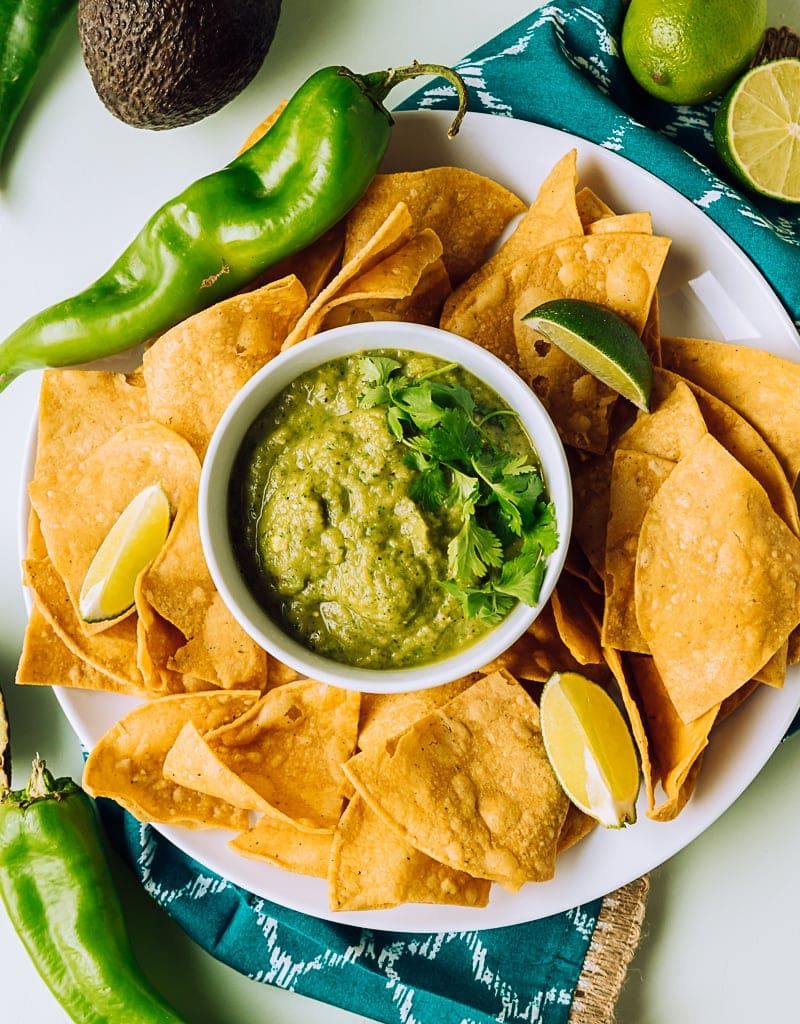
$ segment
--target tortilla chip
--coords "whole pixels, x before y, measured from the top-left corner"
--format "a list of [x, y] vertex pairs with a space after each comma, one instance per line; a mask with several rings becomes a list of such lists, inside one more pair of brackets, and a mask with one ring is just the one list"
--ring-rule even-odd
[[284, 664], [268, 653], [267, 656], [267, 685], [270, 689], [285, 683], [291, 682], [301, 677], [300, 674], [294, 669]]
[[99, 371], [61, 369], [44, 371], [40, 387], [37, 426], [37, 450], [33, 476], [43, 487], [58, 486], [64, 481], [80, 475], [80, 467], [96, 449], [111, 439], [121, 428], [150, 419], [146, 392], [140, 381], [132, 375]]
[[162, 335], [146, 350], [142, 363], [152, 417], [185, 438], [202, 460], [217, 423], [235, 395], [250, 377], [278, 353], [285, 337], [301, 316], [307, 304], [306, 290], [296, 277], [288, 277], [227, 299], [190, 317]]
[[655, 370], [654, 375], [656, 383], [649, 413], [640, 412], [632, 426], [623, 433], [618, 442], [618, 448], [644, 453], [666, 460], [676, 462], [688, 452], [709, 431], [696, 399], [690, 389], [684, 382], [674, 378], [668, 382], [661, 371]]
[[403, 247], [415, 234], [410, 212], [404, 203], [398, 203], [380, 227], [364, 246], [345, 263], [339, 272], [308, 306], [305, 312], [283, 343], [282, 349], [287, 349], [315, 333], [332, 301], [349, 285]]
[[291, 335], [292, 343], [330, 328], [371, 319], [411, 319], [428, 323], [436, 321], [445, 296], [450, 293], [450, 284], [441, 258], [443, 246], [434, 232], [427, 229], [415, 235], [376, 264], [350, 280], [342, 282], [341, 288], [333, 290], [339, 275], [308, 309], [302, 323]]
[[614, 455], [613, 448], [601, 453], [590, 453], [568, 448], [567, 455], [571, 472], [573, 495], [573, 515], [572, 532], [573, 546], [576, 542], [594, 572], [600, 578], [604, 571], [606, 526], [609, 513], [611, 469]]
[[347, 217], [344, 258], [345, 263], [364, 246], [399, 202], [407, 204], [416, 231], [431, 228], [442, 241], [443, 259], [449, 280], [456, 286], [478, 268], [511, 219], [525, 210], [525, 204], [513, 193], [495, 181], [463, 168], [453, 167], [437, 167], [424, 170], [377, 175], [362, 198]]
[[683, 721], [690, 722], [720, 702], [753, 677], [783, 643], [800, 619], [800, 541], [775, 513], [763, 488], [711, 435], [706, 435], [676, 466], [656, 494], [643, 521], [637, 556], [635, 595], [637, 621], [671, 699]]
[[603, 647], [604, 657], [612, 675], [627, 718], [631, 734], [638, 751], [640, 766], [649, 801], [653, 796], [654, 777], [649, 737], [636, 696], [628, 656], [612, 648]]
[[163, 775], [163, 761], [185, 723], [192, 722], [203, 731], [214, 729], [233, 720], [247, 711], [261, 696], [258, 692], [214, 692], [166, 696], [142, 704], [129, 712], [104, 734], [91, 751], [84, 767], [83, 786], [90, 795], [107, 797], [114, 800], [141, 821], [165, 823], [190, 828], [220, 827], [241, 831], [247, 828], [248, 817], [245, 811], [187, 788], [176, 785]]
[[395, 320], [432, 325], [437, 323], [444, 300], [450, 294], [451, 286], [441, 255], [441, 242], [433, 233], [421, 233], [413, 238], [400, 250], [348, 286], [319, 310], [319, 319], [308, 324], [310, 332], [314, 333], [353, 323], [386, 320]]
[[649, 653], [649, 649], [638, 626], [634, 604], [634, 581], [637, 547], [642, 521], [655, 494], [678, 460], [709, 431], [695, 398], [686, 384], [677, 379], [668, 381], [661, 371], [656, 370], [651, 413], [640, 412], [632, 425], [620, 436], [612, 464], [606, 532], [604, 573], [606, 604], [603, 619], [603, 644], [620, 650]]
[[[710, 732], [717, 718], [719, 709], [716, 705], [690, 723], [685, 723], [677, 713], [652, 658], [635, 656], [630, 659], [633, 676], [643, 711], [652, 764], [652, 785], [648, 787], [649, 803], [648, 817], [658, 820], [670, 820], [678, 814], [688, 798], [687, 784], [695, 785], [696, 775], [691, 772], [707, 744]], [[663, 797], [659, 802], [654, 783], [662, 784]]]
[[718, 725], [737, 710], [758, 687], [757, 681], [751, 680], [721, 703], [714, 725]]
[[391, 740], [407, 730], [412, 724], [448, 702], [471, 685], [477, 677], [470, 676], [443, 685], [422, 690], [390, 694], [362, 693], [358, 741], [358, 748], [364, 750], [386, 745]]
[[651, 215], [647, 210], [618, 215], [614, 214], [596, 219], [584, 227], [587, 234], [598, 234], [617, 231], [635, 233], [652, 234], [652, 220]]
[[800, 417], [796, 416], [797, 396], [800, 391], [800, 365], [760, 349], [723, 342], [684, 338], [663, 338], [662, 343], [664, 366], [693, 382], [731, 406], [756, 428], [777, 456], [792, 487], [796, 485], [800, 469]]
[[564, 572], [583, 582], [593, 593], [603, 596], [604, 591], [602, 580], [589, 562], [581, 547], [577, 542], [574, 533], [570, 540], [564, 567]]
[[577, 190], [575, 197], [576, 207], [584, 232], [588, 230], [591, 224], [604, 218], [616, 216], [613, 209], [609, 206], [587, 185]]
[[603, 619], [602, 635], [603, 645], [621, 650], [649, 653], [649, 649], [638, 625], [634, 600], [637, 553], [642, 523], [656, 494], [675, 466], [675, 462], [641, 451], [616, 450], [611, 481], [609, 516], [606, 535], [604, 576], [606, 597]]
[[327, 878], [333, 834], [330, 830], [315, 832], [303, 831], [289, 821], [280, 821], [265, 815], [253, 827], [230, 840], [229, 847], [235, 852], [249, 858], [264, 861], [282, 869], [314, 877]]
[[582, 666], [590, 664], [601, 664], [603, 660], [599, 631], [595, 624], [595, 619], [590, 613], [591, 598], [587, 588], [575, 578], [562, 574], [551, 597], [555, 621], [560, 635], [565, 645], [577, 662]]
[[571, 149], [552, 169], [540, 187], [536, 199], [518, 223], [513, 232], [492, 257], [456, 289], [444, 305], [440, 327], [462, 335], [486, 348], [516, 369], [517, 360], [512, 324], [518, 287], [509, 280], [509, 272], [518, 262], [528, 259], [531, 254], [552, 243], [575, 236], [583, 237], [583, 228], [575, 203], [576, 167], [577, 151]]
[[[531, 330], [526, 327], [515, 327], [518, 337], [518, 357], [519, 372], [546, 407], [564, 443], [585, 451], [601, 454], [608, 448], [610, 421], [617, 394], [592, 374], [588, 373], [560, 348], [542, 340], [531, 343], [528, 338], [519, 338], [520, 332]], [[530, 303], [526, 300], [518, 310], [530, 309]]]
[[424, 903], [480, 907], [487, 906], [491, 884], [439, 863], [417, 850], [373, 812], [360, 797], [356, 796], [348, 805], [335, 831], [331, 851], [329, 878], [329, 903], [334, 911], [370, 910], [392, 907], [404, 903]]
[[[557, 844], [569, 804], [550, 767], [542, 742], [537, 706], [513, 678], [499, 671], [481, 679], [441, 708], [415, 723], [388, 748], [382, 746], [360, 753], [344, 765], [345, 773], [364, 800], [390, 827], [398, 830], [411, 845], [438, 861], [476, 877], [496, 880], [514, 890], [526, 881], [543, 880], [553, 876]], [[504, 737], [499, 747], [496, 736]]]
[[[537, 249], [572, 236], [583, 235], [583, 228], [576, 204], [577, 162], [577, 150], [571, 149], [552, 167], [538, 189], [535, 199], [518, 223], [510, 236], [467, 282], [466, 291], [473, 291], [480, 282], [505, 270]], [[460, 304], [461, 299], [457, 290], [453, 297], [453, 306]]]
[[563, 666], [566, 658], [572, 664], [577, 665], [561, 638], [555, 623], [552, 599], [543, 608], [533, 627], [526, 631], [510, 646], [481, 668], [481, 674], [485, 675], [502, 670], [508, 673], [518, 680], [528, 682], [545, 682], [551, 675], [555, 665]]
[[789, 651], [789, 639], [787, 638], [781, 646], [754, 675], [754, 680], [778, 688], [782, 688], [785, 682]]
[[532, 625], [513, 645], [481, 670], [486, 674], [503, 671], [518, 679], [540, 683], [546, 682], [555, 671], [581, 671], [581, 666], [563, 640], [556, 621], [552, 598], [542, 609]]
[[578, 843], [592, 832], [599, 824], [597, 820], [577, 808], [574, 804], [570, 803], [564, 823], [558, 840], [558, 855], [562, 853]]
[[16, 673], [15, 681], [22, 685], [39, 685], [62, 686], [134, 695], [145, 695], [147, 690], [127, 680], [123, 681], [100, 669], [70, 650], [35, 604], [31, 611], [26, 627], [22, 650]]
[[[214, 797], [241, 809], [269, 813], [274, 808], [219, 759], [193, 722], [187, 721], [181, 729], [165, 757], [162, 768], [164, 776], [173, 782], [209, 796]], [[283, 817], [284, 822], [292, 820], [275, 813], [275, 818]]]
[[176, 653], [187, 642], [180, 630], [153, 609], [141, 592], [143, 576], [141, 573], [135, 585], [136, 621], [136, 654], [138, 667], [147, 688], [153, 696], [170, 692], [185, 692], [208, 689], [208, 682], [179, 672], [172, 667]]
[[31, 590], [37, 607], [47, 623], [70, 652], [93, 669], [109, 676], [120, 692], [141, 693], [147, 687], [137, 663], [136, 622], [130, 618], [124, 619], [104, 631], [88, 636], [82, 629], [63, 582], [48, 558], [38, 560], [28, 560], [23, 563], [24, 582]]
[[655, 291], [646, 321], [641, 334], [641, 339], [654, 367], [662, 366], [660, 311], [658, 292]]
[[[691, 381], [686, 381], [694, 396], [709, 432], [759, 481], [766, 491], [775, 510], [796, 534], [800, 536], [800, 519], [794, 494], [779, 460], [758, 431], [732, 407]], [[667, 389], [675, 387], [682, 378], [670, 371], [657, 368], [654, 373], [654, 394], [660, 394]]]
[[344, 779], [341, 766], [356, 748], [361, 694], [304, 679], [270, 690], [237, 722], [204, 734], [205, 741], [219, 761], [268, 804], [302, 827], [310, 829], [332, 829], [342, 812]]
[[[521, 315], [540, 302], [557, 297], [572, 297], [600, 303], [622, 316], [640, 336], [650, 309], [657, 282], [670, 245], [670, 240], [661, 236], [620, 232], [611, 232], [594, 236], [570, 237], [539, 249], [515, 263], [509, 271], [517, 282], [517, 293], [522, 299], [519, 311]], [[537, 333], [526, 325], [526, 329], [532, 336]]]

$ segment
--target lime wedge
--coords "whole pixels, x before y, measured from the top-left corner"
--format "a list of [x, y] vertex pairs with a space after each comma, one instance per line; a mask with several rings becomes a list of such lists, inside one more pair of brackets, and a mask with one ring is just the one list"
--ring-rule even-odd
[[540, 702], [541, 727], [545, 748], [554, 771], [564, 791], [577, 807], [607, 828], [617, 828], [636, 821], [636, 801], [640, 784], [640, 771], [635, 747], [625, 718], [610, 696], [600, 686], [577, 673], [555, 673], [545, 685]]
[[160, 484], [154, 484], [144, 489], [130, 502], [110, 529], [91, 562], [79, 594], [79, 610], [83, 621], [96, 622], [118, 618], [133, 606], [135, 582], [139, 574], [156, 556], [163, 546], [170, 528], [171, 514], [168, 500]]
[[652, 386], [653, 371], [651, 360], [641, 340], [632, 327], [617, 313], [600, 304], [584, 300], [563, 298], [549, 301], [537, 306], [523, 317], [524, 322], [560, 348], [590, 373], [642, 410], [648, 411]]
[[759, 194], [790, 203], [800, 203], [800, 58], [786, 58], [755, 67], [744, 75], [724, 98], [715, 117], [714, 136], [716, 146], [722, 160], [737, 179]]

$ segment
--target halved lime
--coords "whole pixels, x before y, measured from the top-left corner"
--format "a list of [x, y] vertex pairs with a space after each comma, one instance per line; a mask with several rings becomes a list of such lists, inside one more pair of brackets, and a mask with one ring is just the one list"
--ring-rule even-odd
[[653, 374], [652, 363], [644, 345], [634, 329], [619, 314], [604, 306], [586, 300], [563, 298], [548, 301], [534, 308], [522, 318], [526, 323], [564, 351], [589, 372], [644, 411], [649, 411]]
[[125, 508], [111, 528], [98, 549], [87, 571], [79, 596], [79, 612], [84, 621], [95, 622], [117, 619], [134, 605], [134, 587], [139, 573], [152, 562], [163, 546], [169, 531], [171, 518], [169, 502], [160, 484], [145, 487]]
[[755, 67], [745, 74], [724, 98], [715, 117], [714, 136], [716, 146], [722, 160], [737, 179], [757, 193], [789, 203], [800, 203], [800, 58], [786, 58]]
[[625, 718], [616, 704], [603, 688], [578, 673], [565, 672], [552, 675], [543, 689], [540, 706], [542, 735], [549, 760], [562, 787], [572, 802], [581, 810], [607, 828], [617, 828], [636, 821], [636, 801], [640, 785], [640, 771], [635, 746]]

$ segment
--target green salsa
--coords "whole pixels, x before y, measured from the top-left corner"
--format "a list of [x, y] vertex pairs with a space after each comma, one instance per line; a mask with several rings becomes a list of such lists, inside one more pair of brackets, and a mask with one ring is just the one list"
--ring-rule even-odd
[[[330, 361], [299, 376], [265, 408], [250, 427], [235, 461], [229, 496], [229, 525], [237, 560], [247, 584], [266, 611], [287, 633], [319, 654], [345, 664], [370, 668], [402, 668], [433, 662], [474, 643], [494, 625], [480, 617], [466, 617], [461, 602], [442, 585], [448, 574], [448, 545], [462, 525], [459, 510], [446, 504], [432, 510], [414, 498], [414, 481], [419, 471], [411, 465], [407, 448], [390, 429], [385, 406], [364, 407], [363, 353]], [[507, 409], [498, 395], [462, 368], [422, 354], [381, 350], [377, 355], [398, 361], [407, 378], [432, 374], [468, 389], [478, 411]], [[528, 436], [514, 415], [491, 416], [484, 427], [503, 450], [538, 464]]]

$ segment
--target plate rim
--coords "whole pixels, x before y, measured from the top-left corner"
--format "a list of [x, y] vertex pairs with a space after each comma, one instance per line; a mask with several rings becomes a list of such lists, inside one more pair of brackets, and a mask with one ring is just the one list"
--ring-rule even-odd
[[[527, 884], [520, 892], [530, 891], [531, 900], [522, 901], [519, 892], [510, 898], [531, 904], [525, 911], [493, 913], [492, 903], [480, 909], [409, 903], [385, 910], [336, 912], [318, 904], [326, 880], [295, 875], [304, 897], [292, 898], [281, 884], [290, 872], [259, 862], [258, 869], [276, 880], [274, 885], [260, 886], [241, 880], [248, 873], [229, 870], [206, 855], [202, 845], [191, 841], [204, 833], [158, 824], [148, 825], [187, 855], [231, 883], [280, 906], [334, 923], [402, 932], [482, 930], [525, 923], [595, 900], [671, 859], [723, 815], [765, 766], [800, 707], [800, 688], [793, 703], [785, 699], [781, 718], [769, 713], [771, 690], [764, 686], [747, 701], [750, 717], [766, 718], [774, 734], [781, 732], [765, 757], [752, 764], [728, 789], [720, 811], [707, 818], [702, 815], [703, 800], [696, 794], [676, 821], [653, 823], [665, 837], [674, 835], [666, 850], [651, 850], [637, 862], [636, 871], [620, 871], [613, 884], [595, 882], [590, 863], [584, 873], [583, 864], [599, 836], [611, 852], [643, 822], [613, 835], [595, 833], [560, 856], [554, 880]], [[760, 269], [741, 248], [712, 218], [676, 189], [623, 154], [575, 134], [541, 124], [483, 112], [470, 112], [460, 132], [480, 133], [480, 126], [492, 123], [492, 132], [516, 132], [558, 140], [567, 149], [577, 147], [579, 172], [582, 152], [596, 155], [602, 164], [619, 162], [658, 191], [667, 189], [671, 200], [702, 219], [706, 228], [768, 293], [794, 344], [796, 358], [800, 360], [800, 339], [789, 314]], [[85, 750], [92, 743], [79, 707], [83, 699], [99, 697], [136, 706], [140, 699], [53, 686], [59, 706]], [[18, 533], [20, 557], [24, 557], [28, 509], [27, 486], [34, 462], [37, 418], [34, 411], [20, 483]], [[393, 136], [387, 156], [389, 162], [405, 129], [428, 122], [438, 130], [453, 117], [450, 110], [412, 110], [392, 114], [401, 131]], [[535, 893], [559, 887], [559, 866], [568, 860], [583, 879], [574, 895], [536, 905]], [[730, 733], [736, 716], [718, 726], [720, 737]], [[699, 828], [683, 828], [681, 823], [700, 816]], [[26, 608], [30, 613], [31, 595], [23, 585]], [[689, 833], [687, 838], [674, 841], [675, 833]], [[233, 865], [245, 859], [234, 856]], [[793, 675], [800, 676], [799, 666]]]

